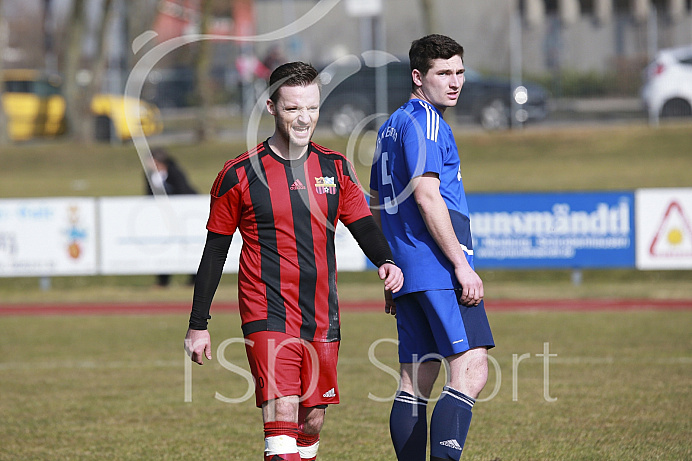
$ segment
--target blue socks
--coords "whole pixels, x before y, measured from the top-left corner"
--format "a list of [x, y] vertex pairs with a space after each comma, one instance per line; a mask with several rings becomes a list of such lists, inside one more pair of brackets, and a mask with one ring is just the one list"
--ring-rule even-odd
[[427, 417], [426, 413], [427, 405], [427, 400], [416, 397], [400, 390], [397, 394], [393, 403], [390, 418], [390, 432], [397, 458], [399, 461], [408, 460], [425, 461], [427, 444]]
[[[430, 461], [459, 461], [471, 422], [474, 399], [450, 387], [445, 386], [440, 398], [436, 404], [432, 416], [430, 427]], [[427, 420], [426, 416], [427, 400], [410, 395], [406, 392], [400, 391], [395, 397], [390, 416], [390, 433], [398, 461], [425, 461], [427, 444]]]
[[446, 385], [434, 409], [431, 421], [431, 461], [452, 460], [459, 461], [469, 428], [472, 416], [472, 408], [476, 400]]

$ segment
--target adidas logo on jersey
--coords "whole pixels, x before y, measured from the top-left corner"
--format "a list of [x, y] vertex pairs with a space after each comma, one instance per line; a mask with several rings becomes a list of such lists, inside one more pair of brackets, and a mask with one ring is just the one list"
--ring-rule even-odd
[[290, 190], [302, 190], [306, 189], [306, 186], [298, 179], [296, 179], [290, 187]]
[[444, 441], [440, 442], [440, 445], [461, 451], [463, 449], [462, 448], [456, 439], [451, 439]]
[[323, 396], [325, 398], [332, 398], [336, 396], [335, 390], [336, 389], [332, 388], [331, 389], [324, 393]]

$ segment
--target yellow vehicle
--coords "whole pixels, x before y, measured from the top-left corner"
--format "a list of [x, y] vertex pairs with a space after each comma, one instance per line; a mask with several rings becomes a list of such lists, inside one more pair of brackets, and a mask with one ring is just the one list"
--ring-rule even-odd
[[2, 96], [2, 102], [7, 122], [8, 134], [11, 140], [16, 141], [26, 140], [38, 137], [51, 137], [59, 135], [66, 131], [65, 109], [65, 99], [60, 95], [59, 79], [55, 77], [42, 76], [39, 72], [30, 70], [8, 70], [3, 73], [4, 89]]
[[[20, 141], [43, 137], [54, 137], [62, 134], [66, 131], [65, 100], [60, 91], [60, 77], [56, 75], [49, 75], [36, 70], [13, 69], [4, 71], [2, 77], [4, 88], [2, 95], [2, 102], [8, 125], [8, 133], [11, 140]], [[95, 119], [95, 138], [99, 140], [108, 140], [112, 138], [127, 140], [132, 138], [132, 134], [127, 124], [126, 114], [136, 121], [136, 108], [139, 107], [139, 121], [144, 135], [151, 135], [161, 133], [163, 127], [159, 111], [156, 106], [134, 98], [126, 97], [122, 95], [97, 94], [92, 98], [90, 107]]]

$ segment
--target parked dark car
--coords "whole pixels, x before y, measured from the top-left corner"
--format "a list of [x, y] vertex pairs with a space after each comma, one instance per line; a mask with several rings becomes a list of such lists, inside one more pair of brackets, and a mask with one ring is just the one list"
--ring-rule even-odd
[[[548, 93], [542, 86], [526, 82], [514, 88], [507, 79], [487, 77], [467, 68], [465, 75], [465, 81], [458, 104], [454, 111], [457, 120], [478, 123], [488, 130], [504, 129], [510, 126], [512, 116], [519, 122], [523, 123], [543, 120], [548, 114]], [[378, 67], [369, 66], [361, 61], [359, 70], [357, 63], [351, 61], [343, 65], [331, 65], [322, 70], [323, 82], [323, 102], [321, 108], [321, 124], [328, 124], [335, 133], [342, 136], [348, 136], [360, 124], [373, 129], [387, 117], [374, 117], [377, 113], [376, 90], [376, 75]], [[408, 100], [411, 90], [411, 76], [408, 62], [394, 61], [386, 65], [387, 96], [386, 113], [390, 114]]]

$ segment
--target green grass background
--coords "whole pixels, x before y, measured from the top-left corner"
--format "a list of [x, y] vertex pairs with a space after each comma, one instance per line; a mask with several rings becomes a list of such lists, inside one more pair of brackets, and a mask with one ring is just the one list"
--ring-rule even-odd
[[[4, 317], [0, 321], [0, 415], [0, 460], [155, 460], [166, 459], [243, 460], [260, 459], [263, 447], [261, 417], [252, 400], [226, 404], [214, 396], [241, 399], [249, 387], [242, 376], [219, 364], [217, 347], [223, 340], [240, 337], [238, 314], [216, 314], [211, 322], [214, 360], [191, 368], [191, 402], [185, 402], [185, 359], [182, 344], [186, 321], [185, 315]], [[498, 346], [493, 349], [489, 382], [474, 409], [474, 417], [463, 460], [684, 460], [692, 457], [692, 393], [689, 382], [692, 377], [692, 311], [565, 312], [490, 312], [489, 316]], [[342, 320], [344, 338], [340, 353], [339, 376], [342, 404], [330, 407], [322, 435], [320, 460], [394, 460], [388, 433], [388, 413], [397, 382], [383, 369], [396, 370], [395, 327], [392, 317], [378, 312], [344, 312]], [[230, 344], [222, 356], [232, 364], [248, 369], [242, 345]], [[547, 370], [542, 356], [546, 343], [550, 355]], [[368, 358], [371, 347], [378, 362]], [[369, 395], [388, 401], [374, 401]]]
[[[240, 397], [247, 391], [247, 381], [220, 365], [217, 357], [202, 367], [192, 366], [192, 402], [184, 402], [186, 370], [182, 342], [186, 326], [186, 315], [0, 317], [0, 460], [143, 460], [176, 459], [237, 460], [262, 459], [261, 417], [251, 400], [228, 405], [213, 396]], [[692, 458], [692, 311], [558, 312], [492, 312], [488, 312], [498, 346], [491, 351], [491, 379], [477, 404], [464, 460], [684, 460]], [[630, 190], [642, 187], [692, 187], [692, 125], [679, 123], [654, 129], [638, 125], [498, 133], [458, 132], [466, 190], [470, 191]], [[387, 425], [390, 402], [377, 402], [367, 396], [391, 397], [397, 382], [380, 367], [396, 368], [394, 319], [378, 312], [345, 312], [339, 370], [342, 404], [329, 408], [319, 458], [326, 460], [393, 460]], [[142, 169], [132, 144], [80, 146], [57, 142], [18, 145], [0, 150], [0, 197], [137, 195], [143, 191]], [[585, 271], [581, 285], [572, 284], [570, 271], [482, 271], [489, 306], [494, 298], [692, 298], [692, 271]], [[40, 290], [37, 278], [0, 279], [0, 304], [31, 302], [45, 303], [190, 301], [191, 291], [180, 275], [168, 290], [153, 289], [154, 276], [53, 277], [50, 290]], [[240, 142], [169, 146], [199, 190], [205, 194], [224, 161], [247, 149]], [[341, 299], [371, 303], [382, 295], [373, 274], [342, 274], [339, 285]], [[351, 145], [318, 132], [316, 141], [349, 154], [365, 184], [374, 139], [367, 135]], [[210, 329], [215, 348], [225, 339], [241, 336], [238, 314], [214, 314]], [[216, 299], [235, 300], [235, 276], [225, 275]], [[246, 369], [245, 353], [237, 343], [226, 348], [225, 359]], [[545, 343], [550, 353], [547, 391], [543, 357]], [[380, 368], [369, 359], [368, 350], [377, 340], [385, 340], [374, 349]], [[515, 359], [530, 354], [515, 366]]]
[[[640, 125], [547, 129], [539, 127], [522, 131], [495, 132], [457, 131], [456, 138], [462, 161], [462, 171], [467, 192], [498, 191], [628, 190], [647, 187], [686, 187], [691, 185], [690, 172], [692, 165], [692, 126], [688, 123], [666, 125], [656, 128]], [[3, 147], [0, 151], [0, 197], [91, 196], [136, 195], [144, 191], [142, 167], [133, 144], [113, 145], [96, 144], [89, 146], [55, 142]], [[241, 140], [236, 142], [166, 145], [189, 175], [192, 183], [203, 193], [207, 193], [224, 162], [247, 150], [248, 146]], [[319, 130], [314, 141], [347, 154], [354, 164], [362, 183], [367, 186], [369, 179], [369, 167], [374, 149], [374, 134], [370, 133], [352, 140], [331, 137]]]

